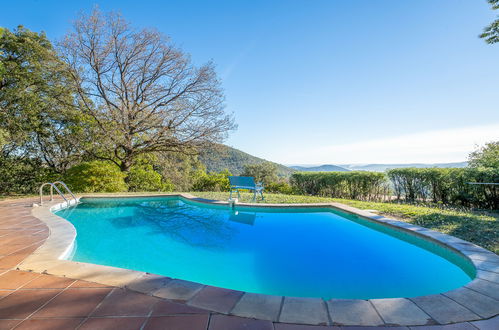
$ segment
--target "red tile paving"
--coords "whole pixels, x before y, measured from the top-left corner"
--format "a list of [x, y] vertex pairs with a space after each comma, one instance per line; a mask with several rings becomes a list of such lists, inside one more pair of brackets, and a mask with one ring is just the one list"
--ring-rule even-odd
[[44, 289], [42, 290], [18, 290], [0, 300], [0, 318], [7, 318], [24, 319], [31, 315], [61, 292], [55, 289]]
[[22, 285], [22, 289], [34, 289], [41, 288], [60, 289], [64, 289], [68, 287], [76, 281], [71, 279], [61, 277], [57, 277], [43, 274], [38, 277], [32, 280], [23, 286]]
[[153, 307], [151, 316], [163, 316], [179, 314], [209, 314], [209, 312], [205, 310], [185, 305], [185, 304], [178, 303], [165, 300], [161, 300]]
[[[147, 318], [143, 317], [142, 318], [136, 317], [129, 317], [123, 318], [90, 318], [85, 321], [78, 329], [85, 330], [93, 330], [97, 329], [102, 330], [108, 329], [117, 330], [130, 330], [141, 329], [142, 325], [146, 322]], [[163, 327], [163, 329], [170, 329], [167, 327]]]
[[0, 330], [7, 330], [12, 329], [21, 322], [23, 321], [19, 320], [5, 319], [0, 319]]
[[[16, 270], [16, 266], [40, 246], [49, 234], [47, 227], [39, 220], [31, 216], [31, 206], [35, 199], [20, 199], [14, 200], [0, 201], [0, 329], [109, 329], [116, 330], [139, 329], [204, 330], [307, 330], [340, 329], [336, 327], [321, 327], [284, 324], [225, 315], [127, 290], [89, 282]], [[240, 297], [239, 293], [231, 292], [216, 288], [206, 287], [189, 302], [201, 306], [215, 307], [227, 313]], [[497, 326], [498, 318], [473, 323], [476, 328], [491, 329]], [[470, 322], [459, 325], [471, 326]]]
[[147, 316], [150, 314], [153, 307], [160, 299], [122, 289], [114, 289], [102, 302], [92, 314], [92, 316]]
[[109, 288], [69, 288], [69, 289], [61, 291], [60, 294], [34, 314], [34, 317], [40, 318], [43, 317], [85, 317], [91, 314], [94, 310], [112, 290]]
[[61, 319], [29, 319], [24, 321], [18, 325], [15, 329], [18, 330], [41, 330], [64, 329], [75, 329], [84, 320], [75, 318], [63, 318]]
[[226, 329], [237, 330], [273, 330], [273, 325], [271, 321], [267, 321], [250, 319], [233, 316], [223, 315], [215, 315], [211, 317], [210, 323], [209, 330], [222, 330]]
[[209, 322], [209, 315], [179, 315], [175, 316], [151, 317], [146, 324], [144, 330], [161, 330], [165, 329], [172, 330], [206, 330]]
[[32, 273], [28, 272], [14, 271], [8, 271], [0, 276], [0, 288], [5, 289], [9, 289], [14, 290], [19, 288], [40, 276], [40, 274]]

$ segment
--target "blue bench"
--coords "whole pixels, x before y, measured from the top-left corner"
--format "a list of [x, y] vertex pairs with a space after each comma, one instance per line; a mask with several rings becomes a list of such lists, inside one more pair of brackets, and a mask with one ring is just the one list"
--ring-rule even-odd
[[232, 200], [232, 192], [236, 191], [239, 199], [240, 197], [239, 189], [243, 189], [253, 191], [254, 195], [253, 197], [253, 201], [256, 201], [256, 196], [258, 192], [261, 196], [262, 200], [264, 200], [263, 192], [264, 188], [263, 184], [259, 183], [255, 183], [254, 179], [253, 177], [239, 176], [229, 176], [230, 186], [230, 197]]

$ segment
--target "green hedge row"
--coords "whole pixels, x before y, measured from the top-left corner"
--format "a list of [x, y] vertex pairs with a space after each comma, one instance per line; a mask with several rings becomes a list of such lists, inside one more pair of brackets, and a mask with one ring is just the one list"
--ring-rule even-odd
[[461, 205], [467, 207], [475, 207], [482, 208], [499, 209], [499, 186], [493, 185], [469, 184], [472, 183], [499, 183], [499, 169], [495, 168], [400, 168], [390, 170], [386, 173], [392, 183], [394, 192], [398, 199], [402, 198], [412, 201], [420, 200], [446, 204]]
[[471, 183], [499, 183], [499, 169], [493, 168], [401, 168], [390, 170], [386, 173], [354, 171], [350, 172], [302, 172], [294, 173], [290, 180], [293, 189], [298, 193], [310, 195], [361, 200], [381, 200], [390, 198], [393, 194], [399, 199], [447, 204], [460, 206], [480, 208], [499, 209], [499, 185], [469, 184]]
[[373, 200], [381, 200], [389, 194], [390, 190], [389, 183], [385, 174], [377, 172], [351, 171], [349, 172], [301, 172], [295, 173], [291, 176], [290, 181], [291, 185], [298, 193], [310, 195], [325, 196], [336, 198], [343, 198], [372, 201]]

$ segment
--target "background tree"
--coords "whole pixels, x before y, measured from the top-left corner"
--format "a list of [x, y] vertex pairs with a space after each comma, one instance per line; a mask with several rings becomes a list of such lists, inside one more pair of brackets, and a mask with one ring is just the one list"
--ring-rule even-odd
[[[484, 29], [484, 31], [480, 36], [480, 38], [484, 38], [487, 43], [491, 44], [499, 42], [499, 18], [497, 18], [497, 19]], [[499, 8], [499, 0], [488, 0], [489, 4], [491, 5], [493, 10], [498, 10]]]
[[89, 15], [82, 14], [74, 23], [73, 32], [69, 33], [60, 44], [61, 54], [69, 66], [74, 87], [77, 92], [82, 111], [92, 117], [97, 124], [91, 151], [96, 158], [112, 161], [120, 167], [122, 171], [128, 171], [140, 155], [157, 152], [184, 151], [189, 148], [198, 147], [204, 143], [221, 141], [234, 126], [232, 117], [224, 113], [223, 94], [211, 63], [196, 68], [183, 51], [173, 46], [168, 37], [152, 29], [136, 30], [118, 14], [114, 13], [103, 15], [96, 9]]
[[494, 142], [486, 143], [484, 147], [479, 148], [473, 152], [469, 156], [469, 167], [478, 167], [499, 169], [499, 141]]
[[154, 162], [155, 169], [161, 174], [163, 178], [170, 182], [174, 185], [176, 191], [190, 191], [195, 182], [198, 178], [200, 171], [203, 172], [206, 170], [205, 166], [199, 161], [196, 155], [168, 152], [170, 153], [161, 153], [157, 155], [157, 158]]
[[33, 32], [20, 26], [13, 31], [2, 29], [0, 39], [0, 141], [3, 157], [14, 155], [18, 157], [40, 158], [45, 164], [57, 171], [65, 170], [79, 155], [81, 138], [77, 135], [83, 129], [82, 118], [73, 105], [74, 97], [68, 80], [69, 76], [66, 65], [59, 59], [50, 42], [43, 33]]
[[269, 162], [265, 162], [258, 164], [253, 164], [245, 165], [243, 173], [240, 175], [245, 176], [250, 176], [254, 177], [256, 182], [262, 182], [266, 185], [278, 181], [277, 169], [276, 165]]

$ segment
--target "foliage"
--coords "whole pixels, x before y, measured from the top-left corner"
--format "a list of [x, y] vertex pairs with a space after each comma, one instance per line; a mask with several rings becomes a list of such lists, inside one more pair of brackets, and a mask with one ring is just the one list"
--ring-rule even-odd
[[277, 167], [273, 164], [269, 162], [257, 164], [248, 164], [244, 166], [244, 171], [240, 174], [243, 176], [247, 176], [254, 177], [255, 182], [259, 182], [267, 185], [278, 180], [277, 171]]
[[[452, 235], [479, 245], [496, 253], [499, 253], [499, 213], [482, 212], [472, 211], [464, 209], [460, 210], [449, 208], [424, 206], [398, 203], [394, 202], [372, 202], [311, 196], [275, 194], [266, 194], [264, 201], [257, 200], [258, 203], [269, 203], [273, 204], [288, 203], [326, 203], [337, 202], [352, 206], [361, 209], [372, 210], [376, 210], [380, 213], [388, 216], [395, 217], [400, 220], [418, 225]], [[204, 198], [219, 200], [228, 200], [228, 192], [192, 192], [193, 195]], [[252, 200], [253, 194], [247, 193], [241, 193], [241, 200], [247, 202]]]
[[385, 174], [377, 172], [349, 171], [351, 172], [299, 172], [292, 175], [290, 181], [291, 185], [298, 193], [310, 195], [334, 197], [335, 198], [346, 198], [364, 200], [380, 200], [389, 193], [389, 189], [388, 182]]
[[163, 180], [162, 176], [154, 170], [152, 165], [148, 164], [144, 165], [140, 165], [132, 166], [127, 176], [126, 181], [127, 182], [129, 191], [173, 191], [174, 188], [171, 182]]
[[161, 153], [157, 154], [157, 158], [154, 162], [154, 169], [159, 172], [165, 181], [166, 180], [172, 183], [177, 191], [187, 191], [191, 189], [197, 177], [196, 174], [199, 171], [204, 171], [204, 167], [195, 155], [180, 153]]
[[293, 194], [296, 192], [290, 184], [283, 180], [275, 182], [271, 182], [265, 185], [265, 189], [264, 192], [274, 193], [289, 194]]
[[3, 129], [0, 128], [0, 152], [3, 148], [5, 144], [6, 145], [8, 143], [9, 139], [9, 135], [7, 131]]
[[474, 167], [495, 168], [499, 168], [499, 141], [494, 141], [496, 142], [491, 142], [486, 144], [482, 147], [476, 150], [469, 155], [469, 166]]
[[43, 33], [32, 32], [20, 25], [14, 32], [4, 28], [0, 40], [0, 61], [2, 65], [0, 72], [0, 129], [2, 133], [2, 150], [5, 155], [23, 156], [33, 158], [39, 158], [47, 165], [58, 171], [63, 171], [80, 158], [83, 124], [83, 117], [73, 107], [73, 92], [68, 81], [69, 77], [66, 65], [59, 59], [50, 42]]
[[[499, 42], [499, 18], [495, 20], [490, 24], [490, 25], [485, 28], [483, 33], [480, 36], [480, 38], [484, 38], [487, 43], [491, 44]], [[490, 4], [492, 9], [494, 10], [498, 10], [499, 8], [499, 0], [488, 0], [489, 4]]]
[[48, 181], [52, 181], [56, 176], [53, 170], [43, 165], [41, 161], [37, 159], [33, 159], [17, 157], [8, 157], [0, 156], [0, 194], [10, 195], [11, 194], [36, 194], [41, 184]]
[[388, 175], [391, 180], [398, 199], [404, 198], [409, 201], [426, 201], [431, 199], [435, 203], [439, 203], [459, 205], [467, 207], [473, 207], [499, 209], [499, 197], [498, 192], [495, 186], [487, 185], [479, 185], [469, 184], [469, 182], [484, 183], [499, 182], [499, 168], [400, 168], [388, 170]]
[[70, 168], [66, 173], [64, 177], [64, 180], [72, 191], [81, 193], [104, 192], [121, 192], [129, 190], [125, 181], [126, 174], [121, 172], [119, 168], [114, 163], [103, 161], [92, 161], [90, 162], [84, 162]]
[[60, 44], [60, 53], [70, 69], [72, 86], [76, 92], [80, 110], [95, 120], [94, 141], [90, 149], [95, 158], [113, 161], [126, 173], [139, 157], [149, 153], [179, 151], [209, 142], [218, 142], [224, 139], [228, 131], [235, 127], [232, 117], [224, 112], [224, 96], [212, 63], [197, 67], [191, 62], [189, 56], [171, 42], [168, 37], [153, 29], [136, 30], [120, 14], [112, 13], [104, 15], [96, 9], [89, 15], [82, 14], [74, 23], [73, 29]]
[[199, 160], [205, 165], [208, 172], [218, 172], [227, 169], [235, 175], [242, 175], [245, 165], [251, 165], [265, 163], [272, 164], [277, 167], [277, 176], [288, 178], [295, 170], [280, 164], [272, 163], [239, 150], [222, 144], [209, 144], [199, 149]]
[[192, 190], [197, 191], [230, 191], [230, 185], [228, 177], [232, 174], [227, 170], [217, 173], [207, 173], [201, 170], [196, 173], [196, 178], [192, 187]]

